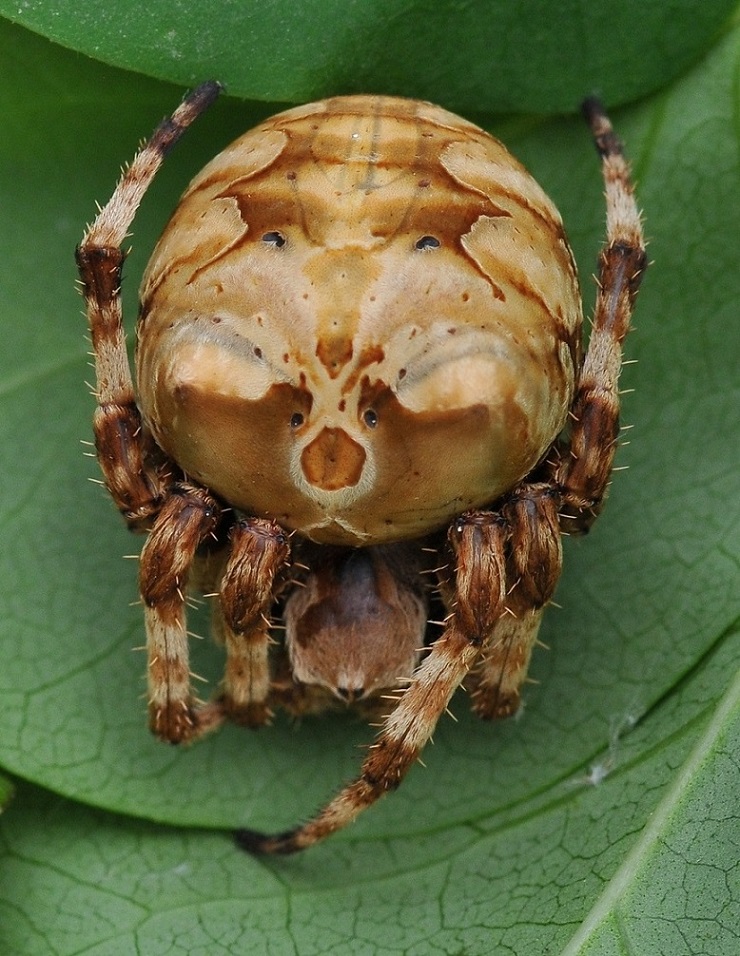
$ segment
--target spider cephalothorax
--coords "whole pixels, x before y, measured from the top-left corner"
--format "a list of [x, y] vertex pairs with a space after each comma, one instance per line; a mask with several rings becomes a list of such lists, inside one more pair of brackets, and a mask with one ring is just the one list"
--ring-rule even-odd
[[[274, 838], [243, 830], [241, 845], [260, 852], [289, 852], [309, 845], [340, 828], [402, 779], [463, 679], [481, 717], [515, 712], [542, 614], [560, 576], [560, 531], [585, 531], [601, 509], [616, 446], [621, 348], [645, 262], [640, 222], [621, 149], [599, 104], [589, 100], [585, 110], [603, 160], [609, 217], [588, 354], [581, 356], [582, 310], [575, 266], [557, 210], [538, 185], [500, 143], [466, 120], [424, 102], [377, 96], [339, 97], [280, 113], [244, 135], [210, 162], [187, 189], [152, 256], [142, 283], [135, 390], [127, 364], [119, 294], [124, 238], [143, 194], [170, 146], [219, 92], [212, 82], [196, 89], [141, 150], [77, 249], [97, 365], [96, 443], [108, 489], [132, 528], [150, 532], [141, 557], [140, 583], [147, 625], [150, 723], [155, 733], [173, 743], [195, 739], [227, 718], [256, 727], [278, 706], [303, 714], [345, 702], [371, 708], [389, 688], [403, 689], [358, 777], [306, 825]], [[226, 647], [225, 680], [213, 701], [199, 704], [190, 690], [184, 594], [189, 583], [219, 592], [214, 627]], [[442, 599], [447, 615], [440, 635], [429, 643], [427, 625], [429, 599]], [[282, 616], [286, 635], [275, 647], [269, 631], [274, 615]]]

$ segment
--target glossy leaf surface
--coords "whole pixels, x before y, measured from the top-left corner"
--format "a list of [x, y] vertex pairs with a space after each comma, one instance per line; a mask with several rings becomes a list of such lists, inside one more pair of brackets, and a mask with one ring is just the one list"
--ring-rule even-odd
[[0, 0], [0, 14], [64, 45], [111, 64], [188, 86], [212, 76], [226, 84], [233, 95], [268, 101], [306, 101], [337, 92], [389, 92], [440, 101], [449, 108], [478, 113], [518, 111], [573, 112], [585, 94], [596, 91], [611, 104], [629, 101], [650, 93], [681, 74], [700, 57], [734, 7], [734, 0], [698, 4], [693, 0], [646, 4], [640, 0], [561, 0], [556, 4], [549, 0], [472, 0], [462, 3], [457, 0], [323, 0], [212, 0], [187, 5], [178, 0], [128, 0], [125, 4], [94, 0], [81, 4], [65, 0], [25, 0], [24, 4]]

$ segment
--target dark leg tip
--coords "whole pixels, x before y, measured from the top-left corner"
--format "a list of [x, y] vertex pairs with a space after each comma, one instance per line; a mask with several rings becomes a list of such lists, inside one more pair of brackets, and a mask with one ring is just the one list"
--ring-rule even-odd
[[204, 110], [214, 102], [225, 88], [223, 84], [215, 80], [209, 80], [200, 84], [188, 94], [187, 100], [195, 105], [199, 112]]
[[585, 98], [581, 104], [581, 111], [583, 116], [590, 126], [592, 126], [595, 118], [604, 116], [605, 112], [603, 104], [600, 98], [594, 94]]
[[288, 855], [298, 851], [303, 848], [295, 843], [293, 831], [272, 835], [265, 834], [259, 831], [248, 829], [240, 829], [234, 832], [234, 839], [237, 846], [249, 854], [257, 856], [272, 855]]
[[603, 158], [622, 154], [622, 144], [614, 132], [610, 121], [603, 104], [597, 96], [589, 96], [581, 104], [582, 114], [590, 129], [598, 152]]

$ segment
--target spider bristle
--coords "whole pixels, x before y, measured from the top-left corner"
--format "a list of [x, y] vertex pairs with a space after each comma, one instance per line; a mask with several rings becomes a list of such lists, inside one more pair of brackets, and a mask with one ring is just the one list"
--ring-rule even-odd
[[197, 633], [191, 630], [187, 630], [186, 633], [188, 637], [198, 640], [205, 640], [204, 636]]
[[191, 670], [190, 669], [189, 676], [193, 679], [206, 684], [210, 683], [206, 678], [199, 674]]
[[535, 639], [535, 645], [549, 652], [552, 648], [547, 644], [538, 639]]

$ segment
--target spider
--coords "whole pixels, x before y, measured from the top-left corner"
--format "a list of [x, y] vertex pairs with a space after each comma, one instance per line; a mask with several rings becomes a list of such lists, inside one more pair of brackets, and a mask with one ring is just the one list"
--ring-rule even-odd
[[[147, 636], [149, 721], [155, 735], [174, 744], [193, 741], [227, 720], [257, 728], [279, 707], [297, 716], [344, 706], [389, 711], [357, 777], [305, 824], [273, 836], [242, 829], [236, 841], [252, 853], [292, 853], [339, 830], [402, 781], [463, 681], [479, 716], [498, 719], [516, 712], [541, 618], [562, 570], [561, 533], [585, 533], [602, 509], [617, 445], [621, 351], [646, 261], [640, 220], [622, 148], [599, 101], [589, 98], [583, 108], [601, 157], [606, 190], [607, 238], [600, 256], [597, 297], [588, 351], [582, 354], [582, 307], [576, 269], [559, 214], [542, 189], [496, 139], [458, 116], [419, 101], [377, 96], [336, 97], [281, 113], [244, 135], [208, 164], [188, 187], [153, 253], [141, 285], [134, 388], [126, 351], [120, 292], [125, 238], [140, 202], [169, 149], [220, 92], [212, 81], [195, 89], [142, 147], [76, 249], [96, 363], [95, 443], [106, 486], [131, 529], [148, 533], [139, 564]], [[185, 611], [188, 586], [214, 595], [214, 632], [225, 647], [224, 677], [212, 700], [200, 702], [191, 689]], [[438, 633], [427, 627], [430, 601], [444, 604]]]

